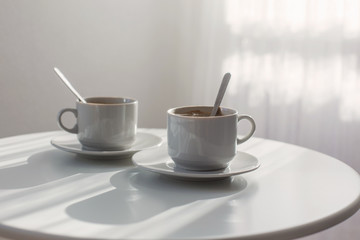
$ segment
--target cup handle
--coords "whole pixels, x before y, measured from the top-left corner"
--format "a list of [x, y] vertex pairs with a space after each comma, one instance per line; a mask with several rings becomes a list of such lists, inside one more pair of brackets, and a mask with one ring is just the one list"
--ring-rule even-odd
[[74, 114], [75, 118], [77, 118], [78, 114], [77, 110], [72, 108], [67, 108], [60, 110], [59, 114], [58, 112], [57, 120], [60, 127], [64, 130], [70, 133], [78, 134], [78, 126], [76, 123], [73, 128], [69, 128], [65, 127], [63, 123], [62, 122], [62, 115], [66, 112], [70, 112]]
[[237, 138], [237, 144], [240, 144], [246, 141], [254, 134], [256, 127], [256, 126], [255, 122], [253, 118], [247, 115], [241, 115], [239, 116], [238, 117], [238, 122], [243, 119], [244, 119], [248, 120], [251, 124], [251, 129], [248, 135], [244, 137], [241, 139]]

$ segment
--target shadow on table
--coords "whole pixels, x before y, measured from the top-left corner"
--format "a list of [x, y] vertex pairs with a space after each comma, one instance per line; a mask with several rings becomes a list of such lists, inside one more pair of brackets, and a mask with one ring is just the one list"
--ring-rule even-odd
[[0, 168], [0, 189], [14, 189], [31, 187], [47, 183], [74, 175], [80, 173], [94, 173], [114, 171], [126, 167], [134, 166], [131, 159], [122, 159], [118, 160], [114, 159], [95, 159], [97, 158], [90, 159], [82, 158], [78, 155], [65, 153], [58, 150], [49, 150], [37, 153], [30, 156], [27, 161]]
[[178, 206], [187, 206], [183, 210], [193, 211], [190, 209], [201, 207], [203, 203], [201, 200], [228, 197], [239, 193], [247, 187], [247, 183], [245, 179], [239, 176], [222, 180], [207, 182], [195, 182], [175, 180], [152, 173], [135, 169], [130, 169], [126, 171], [120, 172], [112, 176], [111, 183], [116, 189], [107, 192], [76, 203], [67, 207], [66, 212], [73, 218], [88, 222], [104, 224], [129, 224], [146, 220], [152, 218], [158, 217], [162, 214], [170, 214], [174, 210], [173, 214], [177, 214], [176, 210]]

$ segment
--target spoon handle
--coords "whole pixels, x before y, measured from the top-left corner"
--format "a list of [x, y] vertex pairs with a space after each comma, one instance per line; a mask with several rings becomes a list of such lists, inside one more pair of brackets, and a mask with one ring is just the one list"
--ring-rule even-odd
[[226, 73], [223, 78], [221, 85], [219, 89], [215, 103], [211, 113], [210, 116], [215, 116], [217, 112], [224, 95], [228, 84], [231, 77], [231, 75], [230, 73]]
[[54, 70], [58, 76], [63, 82], [71, 91], [81, 102], [86, 103], [85, 99], [81, 97], [81, 96], [71, 84], [58, 68], [55, 67]]

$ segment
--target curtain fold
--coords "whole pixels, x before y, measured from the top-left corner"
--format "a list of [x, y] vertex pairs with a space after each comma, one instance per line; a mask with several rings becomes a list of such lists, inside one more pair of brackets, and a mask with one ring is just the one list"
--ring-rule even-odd
[[360, 81], [359, 77], [360, 33], [360, 1], [350, 0], [282, 1], [268, 0], [228, 0], [226, 1], [204, 1], [194, 7], [198, 10], [192, 12], [198, 16], [198, 29], [187, 29], [192, 37], [197, 36], [193, 42], [194, 48], [192, 54], [192, 72], [193, 86], [192, 102], [198, 104], [212, 104], [222, 76], [225, 72], [232, 72], [232, 77], [223, 104], [237, 109], [241, 112], [253, 115], [258, 125], [256, 136], [279, 140], [304, 146], [320, 151], [338, 158], [360, 170], [360, 151], [357, 146], [360, 142]]

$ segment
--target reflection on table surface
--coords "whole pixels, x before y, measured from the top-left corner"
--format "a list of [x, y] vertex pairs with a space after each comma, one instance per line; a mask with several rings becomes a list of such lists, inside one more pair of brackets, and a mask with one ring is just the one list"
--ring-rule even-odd
[[[359, 192], [360, 186], [359, 175], [352, 169], [338, 160], [307, 149], [279, 142], [255, 138], [240, 146], [240, 150], [256, 156], [261, 163], [261, 167], [255, 171], [218, 181], [195, 182], [175, 179], [139, 169], [133, 163], [131, 159], [106, 159], [94, 158], [90, 159], [61, 151], [50, 146], [49, 140], [62, 132], [50, 132], [0, 139], [0, 202], [2, 209], [0, 216], [0, 235], [5, 237], [33, 239], [62, 237], [88, 239], [174, 238], [245, 238], [252, 235], [263, 239], [293, 238], [322, 230], [344, 220], [356, 212], [359, 207]], [[153, 129], [148, 132], [164, 137], [165, 129]]]

